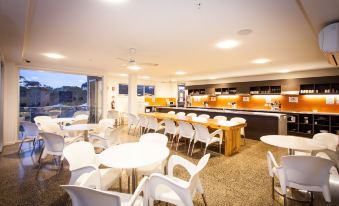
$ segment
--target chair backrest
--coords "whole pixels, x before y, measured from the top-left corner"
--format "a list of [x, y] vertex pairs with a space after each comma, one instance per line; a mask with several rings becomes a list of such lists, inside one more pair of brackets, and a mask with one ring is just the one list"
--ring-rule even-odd
[[182, 121], [178, 121], [179, 129], [179, 133], [182, 137], [191, 138], [189, 139], [193, 138], [195, 133], [191, 124], [187, 122]]
[[[69, 195], [72, 201], [72, 206], [91, 206], [95, 205], [106, 206], [118, 206], [122, 205], [121, 198], [118, 193], [113, 194], [113, 193], [105, 191], [93, 189], [86, 187], [74, 185], [61, 185], [62, 189], [63, 187]], [[146, 188], [148, 184], [148, 178], [144, 177], [140, 182], [134, 193], [131, 198], [127, 201], [129, 206], [133, 206], [135, 202], [143, 191], [144, 195], [143, 200], [143, 205], [148, 205], [148, 196]], [[121, 196], [126, 197], [126, 194], [121, 194]]]
[[120, 117], [120, 112], [115, 110], [111, 110], [107, 112], [107, 117], [113, 119], [121, 118]]
[[99, 125], [98, 130], [101, 132], [105, 132], [106, 129], [110, 127], [113, 128], [115, 120], [113, 119], [101, 119], [98, 124]]
[[274, 173], [273, 172], [274, 168], [277, 168], [278, 166], [274, 157], [272, 153], [273, 152], [268, 151], [267, 154], [267, 162], [269, 175], [272, 177], [274, 177]]
[[24, 122], [20, 122], [21, 126], [23, 127], [25, 136], [28, 137], [37, 137], [39, 134], [39, 129], [36, 124], [35, 124], [31, 122], [22, 121]]
[[314, 191], [323, 192], [324, 197], [327, 202], [331, 201], [329, 193], [329, 172], [332, 166], [334, 166], [334, 162], [329, 160], [317, 157], [311, 156], [283, 156], [282, 159], [283, 177], [279, 176], [281, 183], [282, 190], [286, 192], [286, 186], [298, 189], [310, 191]]
[[53, 119], [49, 116], [37, 116], [34, 118], [34, 122], [39, 126], [37, 127], [40, 127], [44, 124], [48, 123], [50, 121], [47, 121]]
[[[231, 118], [230, 121], [240, 123], [246, 123], [246, 119], [245, 119], [241, 117], [233, 117], [235, 118]], [[243, 126], [241, 129], [241, 135], [245, 136], [243, 135], [245, 135], [245, 131]]]
[[147, 127], [148, 125], [148, 118], [147, 120], [146, 116], [142, 115], [139, 115], [139, 125], [142, 127]]
[[121, 144], [121, 138], [120, 140], [119, 130], [117, 128], [113, 128], [107, 127], [105, 131], [103, 140], [105, 141], [106, 148], [111, 147], [109, 146], [114, 145]]
[[97, 159], [94, 148], [92, 144], [88, 142], [80, 141], [81, 142], [76, 142], [69, 145], [65, 148], [63, 152], [64, 156], [67, 160], [70, 166], [69, 165], [70, 170], [71, 170], [85, 166], [91, 164], [98, 165]]
[[197, 117], [201, 118], [208, 119], [210, 118], [210, 115], [206, 114], [202, 114]]
[[169, 111], [168, 114], [175, 115], [175, 111]]
[[170, 119], [166, 119], [164, 120], [165, 126], [165, 134], [167, 133], [175, 135], [174, 134], [176, 133], [177, 129], [176, 125], [174, 121]]
[[185, 116], [185, 112], [179, 112], [175, 115], [180, 116]]
[[193, 123], [193, 125], [195, 129], [196, 133], [195, 134], [195, 139], [202, 142], [206, 142], [210, 139], [210, 135], [209, 131], [207, 127], [201, 124], [195, 123]]
[[88, 122], [89, 115], [85, 114], [80, 114], [76, 116], [75, 115], [75, 120], [87, 120]]
[[60, 125], [59, 125], [56, 123], [45, 123], [41, 125], [41, 130], [44, 132], [53, 133], [57, 133], [61, 131]]
[[61, 136], [53, 133], [43, 132], [44, 133], [40, 133], [41, 137], [43, 138], [45, 147], [48, 151], [62, 153], [64, 148], [65, 142], [64, 143], [64, 138]]
[[207, 154], [203, 156], [199, 161], [194, 172], [190, 174], [192, 175], [191, 176], [189, 180], [190, 186], [190, 190], [192, 194], [193, 194], [197, 189], [199, 193], [203, 193], [203, 189], [199, 178], [199, 173], [204, 169], [208, 162], [210, 157], [210, 154]]
[[323, 144], [325, 144], [329, 150], [336, 151], [337, 145], [338, 147], [339, 136], [331, 133], [318, 133], [313, 136], [313, 139], [322, 143]]
[[187, 116], [190, 117], [197, 117], [197, 114], [195, 113], [188, 113]]
[[158, 127], [158, 122], [157, 118], [153, 117], [149, 117], [151, 116], [147, 117], [148, 124], [148, 128], [153, 129], [157, 129]]
[[131, 126], [136, 126], [138, 123], [138, 117], [136, 115], [129, 113], [128, 114], [128, 124], [129, 128]]
[[226, 121], [227, 119], [227, 117], [223, 116], [215, 116], [213, 119]]
[[165, 135], [157, 133], [149, 133], [141, 135], [140, 139], [138, 140], [141, 142], [146, 142], [159, 144], [165, 146], [167, 145], [168, 141], [168, 137]]

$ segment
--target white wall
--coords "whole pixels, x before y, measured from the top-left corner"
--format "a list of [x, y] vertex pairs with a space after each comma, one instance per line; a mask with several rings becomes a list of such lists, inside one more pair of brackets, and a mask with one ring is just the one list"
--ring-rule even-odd
[[[107, 95], [106, 108], [111, 108], [111, 104], [112, 96], [115, 96], [115, 106], [116, 110], [124, 112], [128, 112], [128, 96], [126, 95], [119, 95], [118, 92], [118, 84], [121, 83], [128, 83], [128, 77], [108, 76], [107, 78], [106, 93]], [[154, 85], [155, 87], [155, 96], [158, 97], [176, 98], [177, 96], [177, 84], [175, 83], [163, 83], [152, 80], [138, 80], [138, 84], [150, 85]], [[138, 97], [137, 100], [138, 108], [138, 112], [143, 112], [145, 104], [144, 97]], [[113, 92], [111, 87], [115, 87], [115, 91]]]

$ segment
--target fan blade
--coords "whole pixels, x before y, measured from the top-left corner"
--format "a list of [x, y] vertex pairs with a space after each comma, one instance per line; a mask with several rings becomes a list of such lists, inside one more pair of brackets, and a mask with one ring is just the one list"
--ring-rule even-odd
[[159, 65], [160, 64], [152, 63], [137, 63], [138, 65], [145, 66], [153, 66], [154, 67]]
[[129, 61], [128, 59], [121, 58], [117, 57], [119, 58], [115, 58], [115, 59], [126, 62], [130, 62]]

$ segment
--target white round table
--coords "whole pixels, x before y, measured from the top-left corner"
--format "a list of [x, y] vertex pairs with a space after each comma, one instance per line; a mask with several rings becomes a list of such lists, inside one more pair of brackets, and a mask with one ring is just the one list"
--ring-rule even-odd
[[155, 143], [134, 142], [132, 143], [127, 143], [113, 146], [103, 151], [99, 156], [99, 162], [104, 165], [108, 167], [120, 169], [132, 169], [132, 187], [133, 191], [135, 190], [137, 178], [136, 169], [142, 167], [148, 166], [164, 160], [169, 156], [169, 150], [166, 146], [162, 146]]
[[326, 146], [319, 142], [312, 139], [294, 136], [282, 135], [266, 135], [268, 136], [263, 136], [259, 139], [264, 143], [279, 147], [288, 149], [290, 155], [294, 155], [294, 150], [301, 150], [305, 151], [318, 150], [322, 150], [327, 148]]
[[168, 142], [168, 137], [166, 135], [158, 133], [148, 133], [141, 135], [139, 139], [139, 142], [154, 143], [160, 144], [164, 146], [166, 146]]

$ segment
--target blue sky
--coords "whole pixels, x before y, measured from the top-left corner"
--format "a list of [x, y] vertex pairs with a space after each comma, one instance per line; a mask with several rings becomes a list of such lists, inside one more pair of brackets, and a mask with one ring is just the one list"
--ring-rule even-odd
[[65, 74], [67, 73], [52, 72], [33, 70], [26, 70], [22, 69], [21, 71], [20, 69], [20, 76], [22, 76], [31, 81], [38, 81], [43, 85], [47, 85], [56, 88], [64, 86], [76, 86], [80, 87], [81, 85], [87, 81], [87, 76], [83, 75]]

